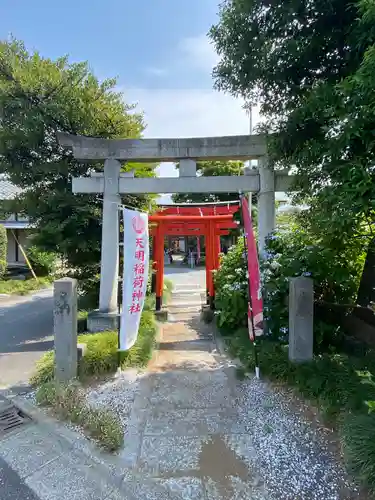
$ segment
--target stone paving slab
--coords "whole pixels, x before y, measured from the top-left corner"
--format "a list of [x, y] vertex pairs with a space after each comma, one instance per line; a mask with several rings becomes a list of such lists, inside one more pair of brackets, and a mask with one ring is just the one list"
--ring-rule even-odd
[[[145, 479], [144, 475], [140, 475], [137, 480], [133, 480], [130, 482], [125, 482], [120, 492], [125, 496], [119, 497], [128, 500], [137, 500], [141, 499], [154, 500], [187, 500], [204, 499], [205, 497], [203, 484], [199, 479], [187, 477], [188, 478], [166, 479], [159, 479], [157, 478]], [[111, 495], [107, 500], [119, 500], [115, 493], [115, 496]]]
[[185, 500], [201, 500], [205, 498], [205, 489], [203, 481], [201, 479], [192, 477], [182, 477], [178, 478], [163, 479], [157, 480], [166, 491], [170, 494], [176, 495], [178, 499]]
[[44, 431], [35, 425], [24, 426], [24, 430], [15, 434], [11, 433], [4, 438], [0, 440], [0, 456], [19, 474], [21, 478], [25, 478], [43, 466], [61, 456], [66, 450], [66, 443], [56, 435], [52, 435]]
[[95, 475], [91, 462], [82, 454], [65, 454], [47, 464], [26, 479], [26, 484], [37, 492], [41, 500], [91, 500], [106, 499], [109, 495], [114, 494], [115, 488], [107, 480], [100, 476]]
[[144, 432], [144, 436], [183, 436], [190, 437], [207, 436], [211, 434], [228, 433], [242, 434], [246, 432], [246, 423], [242, 422], [234, 410], [226, 408], [203, 408], [199, 409], [190, 409], [176, 410], [172, 412], [168, 411], [153, 411], [148, 414]]
[[190, 438], [185, 436], [167, 436], [163, 437], [145, 436], [143, 439], [140, 457], [138, 464], [138, 470], [147, 473], [151, 473], [157, 477], [166, 473], [171, 474], [176, 471], [186, 471], [197, 470], [199, 467], [199, 456], [201, 449], [202, 443], [205, 438], [199, 437]]
[[231, 393], [226, 376], [220, 371], [201, 371], [196, 372], [188, 371], [173, 371], [154, 375], [154, 388], [149, 400], [150, 405], [168, 406], [175, 409], [200, 407], [202, 408], [227, 406], [231, 397]]

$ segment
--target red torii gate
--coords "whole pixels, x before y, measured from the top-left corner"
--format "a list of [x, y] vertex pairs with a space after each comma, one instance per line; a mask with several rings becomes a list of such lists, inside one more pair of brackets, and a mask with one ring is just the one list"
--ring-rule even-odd
[[157, 212], [149, 217], [149, 221], [153, 226], [151, 229], [151, 234], [154, 238], [153, 245], [153, 258], [156, 269], [156, 284], [155, 288], [156, 296], [156, 310], [160, 310], [162, 305], [162, 301], [164, 270], [164, 237], [168, 235], [173, 236], [181, 235], [186, 236], [205, 236], [206, 256], [206, 285], [209, 303], [213, 308], [214, 298], [214, 287], [212, 271], [218, 269], [219, 265], [220, 241], [220, 236], [228, 234], [230, 228], [236, 228], [237, 224], [233, 220], [233, 215], [239, 208], [239, 204], [227, 204], [223, 205], [187, 206], [172, 206]]

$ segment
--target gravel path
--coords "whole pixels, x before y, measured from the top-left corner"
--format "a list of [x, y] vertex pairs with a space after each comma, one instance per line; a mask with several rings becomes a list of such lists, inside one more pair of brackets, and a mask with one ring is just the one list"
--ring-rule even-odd
[[[153, 499], [298, 500], [347, 500], [361, 498], [359, 492], [350, 481], [335, 454], [328, 435], [299, 411], [296, 404], [292, 405], [289, 397], [265, 382], [253, 379], [237, 380], [231, 361], [219, 355], [215, 349], [209, 327], [201, 323], [196, 312], [186, 313], [189, 303], [185, 308], [175, 308], [169, 323], [164, 323], [158, 356], [146, 373], [127, 372], [88, 393], [90, 403], [112, 407], [120, 416], [125, 430], [125, 447], [120, 456], [126, 472], [132, 475], [132, 480], [124, 483], [131, 495]], [[180, 302], [184, 286], [180, 283], [178, 293]], [[135, 486], [134, 477], [139, 478]]]

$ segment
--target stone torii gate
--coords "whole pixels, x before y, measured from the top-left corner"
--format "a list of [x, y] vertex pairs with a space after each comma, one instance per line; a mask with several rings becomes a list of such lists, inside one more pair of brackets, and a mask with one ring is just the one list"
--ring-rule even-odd
[[[275, 191], [287, 191], [291, 184], [291, 178], [287, 172], [275, 172], [268, 166], [266, 139], [265, 135], [252, 135], [217, 137], [170, 139], [103, 139], [59, 133], [58, 138], [61, 145], [72, 148], [74, 157], [79, 161], [104, 161], [104, 173], [95, 172], [89, 177], [73, 178], [73, 193], [103, 193], [103, 207], [99, 309], [88, 317], [88, 329], [97, 331], [117, 328], [117, 309], [119, 254], [119, 218], [118, 207], [121, 203], [121, 194], [185, 193], [258, 192], [258, 237], [260, 254], [264, 249], [266, 236], [275, 228]], [[246, 169], [245, 175], [235, 176], [196, 177], [196, 160], [244, 160], [258, 159], [258, 169]], [[134, 178], [134, 172], [121, 173], [121, 162], [179, 162], [179, 178]]]

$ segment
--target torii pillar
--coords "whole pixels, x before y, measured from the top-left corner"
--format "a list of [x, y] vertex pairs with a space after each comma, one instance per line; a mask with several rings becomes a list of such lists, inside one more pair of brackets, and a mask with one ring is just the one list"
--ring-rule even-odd
[[91, 312], [87, 320], [89, 331], [116, 330], [118, 323], [118, 285], [117, 287], [119, 272], [119, 206], [121, 202], [119, 191], [119, 181], [121, 165], [118, 160], [110, 159], [106, 159], [104, 163], [104, 178], [103, 201], [102, 224], [101, 256], [100, 279], [99, 306], [98, 310]]

